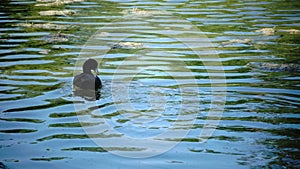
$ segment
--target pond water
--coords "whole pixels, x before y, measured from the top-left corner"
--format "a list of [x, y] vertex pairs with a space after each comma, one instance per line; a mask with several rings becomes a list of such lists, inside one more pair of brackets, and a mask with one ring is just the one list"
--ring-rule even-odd
[[[300, 4], [296, 1], [265, 1], [255, 2], [247, 1], [147, 0], [143, 1], [127, 0], [90, 0], [52, 1], [46, 2], [23, 0], [2, 0], [0, 8], [0, 87], [0, 161], [9, 168], [50, 168], [179, 168], [300, 168], [299, 155], [299, 114], [300, 92], [299, 88], [300, 18]], [[100, 100], [89, 100], [73, 95], [72, 82], [73, 76], [80, 73], [82, 63], [88, 58], [95, 58], [99, 63], [100, 76], [104, 86], [101, 90]]]

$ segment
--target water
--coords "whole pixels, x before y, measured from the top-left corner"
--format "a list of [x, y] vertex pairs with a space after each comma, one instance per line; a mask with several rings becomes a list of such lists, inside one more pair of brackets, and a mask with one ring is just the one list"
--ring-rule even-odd
[[[34, 6], [41, 3], [34, 1], [1, 1], [0, 22], [0, 61], [1, 73], [0, 86], [0, 121], [0, 161], [11, 168], [163, 168], [299, 168], [299, 71], [283, 71], [278, 64], [299, 63], [299, 34], [293, 34], [285, 31], [292, 29], [299, 29], [300, 10], [298, 1], [263, 1], [259, 2], [197, 1], [192, 0], [172, 1], [101, 1], [91, 0], [51, 6]], [[72, 77], [77, 74], [81, 64], [88, 56], [101, 61], [99, 66], [104, 87], [101, 91], [101, 98], [97, 101], [88, 101], [79, 97], [73, 97], [72, 86]], [[63, 9], [74, 10], [74, 15], [41, 16], [38, 12]], [[143, 43], [142, 46], [131, 46], [127, 49], [110, 49], [117, 41]], [[206, 122], [217, 128], [209, 138], [201, 135]], [[277, 64], [277, 68], [248, 66], [266, 62]], [[218, 112], [222, 107], [222, 103], [213, 102], [223, 100], [226, 89], [226, 104], [220, 120]], [[256, 30], [274, 27], [277, 32], [264, 34]], [[210, 116], [209, 110], [214, 110], [217, 116]], [[130, 158], [146, 156], [156, 154], [146, 158]], [[226, 77], [226, 88], [224, 86], [224, 72]]]

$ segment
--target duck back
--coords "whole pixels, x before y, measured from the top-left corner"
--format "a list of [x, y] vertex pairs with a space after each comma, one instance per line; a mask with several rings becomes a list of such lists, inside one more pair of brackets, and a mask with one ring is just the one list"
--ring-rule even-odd
[[74, 85], [82, 89], [95, 90], [97, 90], [102, 87], [102, 84], [100, 79], [97, 75], [96, 77], [92, 74], [85, 73], [81, 73], [81, 74], [75, 76], [73, 81], [73, 85]]

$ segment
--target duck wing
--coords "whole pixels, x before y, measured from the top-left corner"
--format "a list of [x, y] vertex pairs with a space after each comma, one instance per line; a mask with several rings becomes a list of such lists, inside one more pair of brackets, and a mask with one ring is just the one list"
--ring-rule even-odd
[[95, 90], [102, 88], [102, 83], [99, 77], [97, 76], [96, 75], [95, 82]]
[[73, 85], [74, 85], [82, 89], [84, 89], [95, 90], [96, 86], [95, 83], [96, 85], [96, 79], [92, 74], [82, 73], [80, 74], [75, 76], [73, 81]]

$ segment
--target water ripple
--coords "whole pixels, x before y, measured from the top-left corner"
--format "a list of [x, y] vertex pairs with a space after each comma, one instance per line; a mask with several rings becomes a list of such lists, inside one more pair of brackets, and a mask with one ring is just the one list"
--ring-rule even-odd
[[[252, 68], [249, 63], [299, 64], [299, 34], [287, 31], [293, 29], [299, 29], [299, 11], [297, 1], [267, 2], [237, 2], [182, 0], [176, 1], [165, 1], [149, 0], [145, 1], [117, 0], [95, 1], [80, 1], [47, 7], [34, 5], [53, 3], [53, 0], [43, 3], [39, 0], [33, 1], [10, 0], [1, 2], [0, 23], [0, 136], [1, 161], [10, 168], [87, 168], [111, 168], [111, 164], [117, 167], [128, 168], [156, 168], [160, 166], [164, 168], [210, 168], [217, 163], [224, 168], [299, 168], [299, 100], [299, 71], [266, 71], [264, 67]], [[79, 97], [72, 97], [72, 81], [73, 71], [77, 71], [76, 62], [82, 60], [79, 55], [101, 59], [100, 67], [100, 76], [104, 84], [99, 102], [91, 102]], [[171, 134], [157, 141], [173, 143], [180, 142], [177, 146], [165, 153], [155, 157], [141, 160], [121, 158], [108, 153], [140, 152], [147, 151], [149, 147], [141, 145], [132, 146], [119, 144], [116, 140], [127, 137], [138, 138], [149, 138], [154, 137], [168, 130], [173, 125], [173, 131], [190, 130], [184, 138]], [[221, 84], [223, 79], [220, 70], [224, 70], [227, 84], [226, 104], [222, 117], [208, 117], [212, 99], [212, 91], [211, 86]], [[129, 86], [130, 96], [130, 103], [114, 100], [112, 93], [113, 80], [133, 79]], [[213, 123], [216, 119], [221, 121], [213, 135], [201, 145], [199, 135], [207, 121]], [[77, 12], [71, 16], [41, 16], [39, 12], [49, 10], [71, 9]], [[190, 36], [180, 39], [193, 44], [194, 51], [171, 36], [184, 36], [191, 35], [205, 35], [211, 44]], [[87, 40], [105, 25], [100, 38], [101, 43], [94, 45], [84, 45]], [[113, 48], [118, 41], [143, 44], [138, 48]], [[189, 111], [195, 106], [194, 91], [190, 88], [196, 86], [200, 100], [199, 111]], [[177, 119], [183, 97], [186, 97], [186, 105], [183, 109], [181, 119]], [[98, 146], [91, 139], [108, 141], [111, 146]], [[274, 29], [272, 35], [257, 31], [264, 28]], [[60, 34], [67, 34], [64, 40], [50, 39]], [[107, 124], [116, 132], [112, 133], [104, 129]], [[93, 53], [109, 50], [104, 56]], [[223, 65], [204, 65], [221, 61]], [[184, 64], [181, 70], [176, 69], [179, 62]], [[83, 129], [93, 131], [89, 136]], [[174, 16], [180, 17], [183, 21], [178, 21]], [[165, 107], [161, 106], [160, 102], [166, 102]], [[120, 98], [124, 95], [119, 88]], [[198, 30], [192, 29], [191, 22]], [[195, 120], [192, 125], [188, 125], [191, 120]], [[201, 54], [201, 58], [197, 57], [196, 52]], [[124, 16], [133, 18], [124, 20]], [[191, 115], [195, 115], [196, 119], [191, 119]], [[126, 107], [119, 110], [117, 106]], [[212, 58], [216, 54], [220, 58]]]

